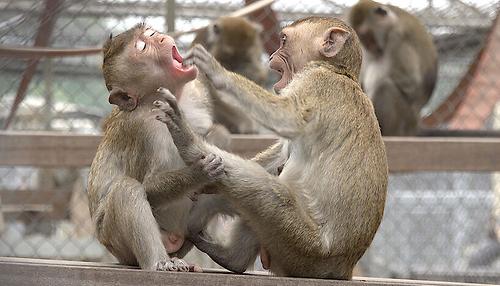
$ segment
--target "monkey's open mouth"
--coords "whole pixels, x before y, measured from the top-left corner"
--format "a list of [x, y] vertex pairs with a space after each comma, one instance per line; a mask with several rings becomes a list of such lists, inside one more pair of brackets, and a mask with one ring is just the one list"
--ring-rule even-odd
[[179, 69], [183, 69], [186, 68], [182, 65], [183, 59], [181, 55], [180, 55], [175, 45], [174, 47], [173, 45], [172, 49], [172, 53], [173, 63], [175, 67]]

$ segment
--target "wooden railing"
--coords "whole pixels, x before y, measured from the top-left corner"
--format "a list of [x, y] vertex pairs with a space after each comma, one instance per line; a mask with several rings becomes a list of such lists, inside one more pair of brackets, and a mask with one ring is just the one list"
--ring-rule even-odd
[[[344, 285], [361, 286], [398, 285], [404, 286], [419, 285], [441, 285], [445, 286], [478, 285], [474, 284], [392, 279], [356, 278], [350, 281], [286, 278], [274, 277], [260, 273], [251, 276], [230, 274], [217, 270], [207, 270], [203, 273], [176, 273], [139, 271], [135, 268], [109, 264], [82, 262], [0, 257], [0, 285], [161, 285], [300, 285], [309, 286], [332, 285], [337, 286]], [[482, 171], [487, 172], [500, 171], [500, 138], [464, 138], [388, 137], [384, 139], [386, 146], [390, 172], [439, 171]], [[57, 133], [35, 132], [0, 132], [0, 166], [19, 166], [75, 168], [88, 167], [91, 163], [101, 136], [87, 135], [70, 135]], [[257, 135], [233, 135], [230, 150], [245, 157], [250, 157], [275, 142], [276, 137]], [[41, 196], [42, 192], [38, 192], [36, 197], [28, 194], [8, 191], [3, 193], [4, 202], [9, 200], [9, 196], [23, 199], [22, 203], [42, 203], [48, 201], [47, 196]], [[39, 198], [43, 201], [24, 200], [25, 197]], [[56, 190], [49, 194], [55, 197]]]
[[243, 275], [232, 274], [223, 270], [206, 269], [204, 273], [188, 273], [140, 271], [136, 268], [132, 268], [113, 264], [35, 259], [12, 258], [0, 257], [0, 285], [37, 285], [41, 286], [64, 285], [70, 286], [75, 285], [177, 285], [191, 286], [204, 285], [223, 286], [241, 285], [276, 286], [283, 285], [292, 286], [397, 286], [435, 285], [440, 286], [477, 286], [482, 284], [473, 284], [445, 282], [393, 279], [369, 278], [356, 277], [351, 281], [316, 279], [274, 277], [262, 272], [255, 272]]
[[[500, 138], [408, 137], [384, 137], [386, 146], [390, 172], [435, 171], [500, 171]], [[100, 136], [92, 135], [70, 135], [58, 133], [36, 132], [0, 132], [0, 166], [68, 167], [86, 167], [90, 165], [95, 154], [97, 146], [100, 140]], [[264, 135], [233, 135], [230, 150], [245, 157], [250, 157], [275, 142], [275, 137]]]

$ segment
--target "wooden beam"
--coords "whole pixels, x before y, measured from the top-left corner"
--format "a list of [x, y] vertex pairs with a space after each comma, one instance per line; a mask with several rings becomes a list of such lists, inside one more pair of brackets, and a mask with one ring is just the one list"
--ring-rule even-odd
[[0, 165], [47, 167], [85, 167], [90, 165], [92, 161], [100, 141], [100, 136], [90, 135], [64, 135], [60, 133], [50, 132], [35, 132], [31, 133], [17, 132], [8, 132], [0, 132]]
[[449, 137], [443, 138], [434, 137], [430, 138], [422, 137], [386, 137], [384, 139], [386, 146], [390, 172], [438, 171], [500, 171], [500, 138], [453, 138]]
[[[500, 138], [494, 138], [412, 137], [385, 137], [390, 172], [429, 171], [500, 171]], [[0, 132], [0, 166], [68, 167], [86, 167], [90, 165], [95, 154], [97, 146], [100, 140], [100, 136], [92, 135], [71, 135], [52, 132]], [[251, 157], [268, 146], [275, 142], [276, 138], [268, 135], [233, 135], [230, 151], [247, 158]]]
[[435, 285], [444, 286], [476, 286], [482, 284], [474, 284], [394, 279], [360, 278], [356, 278], [350, 281], [318, 279], [294, 278], [277, 277], [263, 274], [258, 275], [254, 274], [237, 275], [224, 271], [214, 271], [210, 270], [206, 273], [188, 273], [147, 271], [110, 264], [69, 261], [64, 261], [0, 257], [0, 285], [37, 285], [41, 286], [46, 285], [156, 285], [164, 284], [169, 285], [181, 285], [185, 286], [198, 285], [212, 285], [216, 286], [229, 285], [255, 285], [264, 286], [268, 285], [305, 286], [397, 286]]

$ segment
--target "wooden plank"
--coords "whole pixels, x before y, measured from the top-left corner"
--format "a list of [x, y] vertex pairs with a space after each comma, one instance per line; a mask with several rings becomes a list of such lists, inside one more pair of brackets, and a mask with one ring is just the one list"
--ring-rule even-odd
[[410, 277], [413, 279], [433, 280], [438, 281], [453, 281], [467, 283], [486, 283], [491, 284], [500, 285], [500, 273], [493, 270], [466, 270], [468, 271], [456, 272], [424, 272], [420, 273], [418, 272], [410, 273]]
[[[482, 138], [422, 137], [386, 137], [385, 140], [390, 172], [431, 171], [500, 171], [500, 138]], [[101, 136], [94, 135], [69, 135], [57, 133], [42, 133], [0, 132], [0, 166], [70, 167], [88, 167], [92, 161]], [[265, 135], [232, 135], [231, 151], [248, 158], [275, 142], [276, 137]]]
[[97, 149], [100, 140], [100, 136], [90, 135], [70, 135], [52, 132], [0, 132], [0, 165], [26, 166], [45, 167], [85, 167], [90, 165]]
[[500, 171], [500, 138], [434, 138], [412, 137], [386, 137], [384, 139], [386, 146], [390, 172], [439, 171]]
[[18, 190], [12, 191], [4, 190], [0, 190], [0, 196], [2, 199], [2, 206], [0, 211], [5, 212], [12, 210], [15, 205], [20, 212], [23, 209], [35, 211], [33, 207], [37, 206], [40, 208], [45, 205], [44, 211], [45, 210], [50, 212], [44, 217], [59, 218], [65, 218], [72, 191], [68, 190], [52, 190], [48, 191], [32, 190]]
[[268, 285], [307, 286], [380, 286], [384, 285], [403, 286], [427, 285], [454, 286], [463, 286], [482, 285], [476, 284], [411, 280], [367, 278], [356, 278], [351, 281], [316, 279], [275, 277], [270, 275], [262, 275], [248, 274], [240, 275], [229, 273], [225, 271], [211, 271], [207, 273], [186, 273], [143, 271], [136, 268], [132, 268], [110, 264], [82, 262], [52, 261], [37, 259], [9, 258], [0, 257], [0, 285], [111, 285], [182, 285], [186, 286], [195, 285], [212, 285], [216, 286], [227, 285], [255, 285], [264, 286]]

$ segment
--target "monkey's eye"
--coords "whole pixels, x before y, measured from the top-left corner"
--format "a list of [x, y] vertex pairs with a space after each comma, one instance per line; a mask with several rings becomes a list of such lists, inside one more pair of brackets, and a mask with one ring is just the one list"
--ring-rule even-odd
[[281, 35], [281, 40], [280, 38], [281, 44], [282, 45], [284, 45], [287, 39], [287, 35], [286, 34], [282, 34], [284, 35]]
[[146, 46], [145, 42], [144, 42], [140, 40], [139, 39], [136, 43], [136, 49], [141, 51], [145, 50]]
[[149, 37], [154, 35], [154, 34], [157, 32], [151, 29], [147, 29], [144, 33], [144, 35]]

